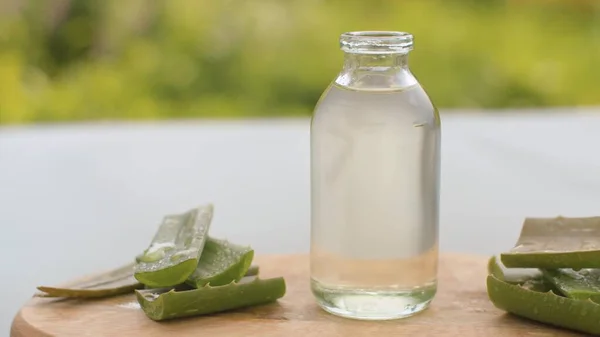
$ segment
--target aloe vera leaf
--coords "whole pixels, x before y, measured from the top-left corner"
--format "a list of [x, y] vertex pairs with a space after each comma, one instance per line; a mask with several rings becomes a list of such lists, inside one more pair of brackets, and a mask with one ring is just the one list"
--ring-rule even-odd
[[165, 216], [151, 243], [144, 253], [136, 258], [137, 262], [134, 269], [134, 275], [136, 279], [145, 285], [156, 288], [174, 286], [184, 282], [195, 270], [207, 239], [207, 235], [213, 216], [213, 204], [207, 204], [181, 214]]
[[254, 251], [250, 246], [242, 246], [231, 243], [226, 240], [221, 240], [213, 238], [209, 238], [202, 252], [197, 266], [195, 270], [186, 281], [186, 283], [197, 288], [203, 287], [207, 284], [214, 286], [224, 285], [232, 282], [238, 282], [247, 272], [253, 259]]
[[508, 268], [504, 266], [499, 256], [495, 255], [490, 258], [488, 262], [488, 273], [492, 274], [497, 278], [503, 281], [513, 284], [521, 284], [528, 281], [536, 280], [541, 279], [542, 273], [539, 269], [535, 268]]
[[44, 293], [35, 294], [36, 297], [54, 297], [77, 298], [97, 298], [113, 296], [133, 292], [134, 290], [143, 288], [143, 285], [134, 278], [133, 273], [134, 264], [130, 263], [121, 267], [93, 276], [87, 279], [70, 284], [64, 287], [40, 286], [36, 288]]
[[498, 308], [516, 315], [543, 323], [555, 326], [595, 335], [600, 335], [600, 323], [597, 318], [600, 313], [600, 306], [590, 300], [577, 300], [564, 297], [557, 295], [552, 292], [543, 292], [533, 291], [518, 285], [510, 284], [501, 280], [490, 274], [487, 278], [487, 287], [488, 295], [492, 303]]
[[282, 277], [265, 279], [260, 279], [256, 277], [247, 277], [236, 283], [213, 287], [209, 285], [196, 289], [184, 291], [176, 291], [169, 289], [135, 290], [137, 299], [146, 315], [151, 319], [157, 321], [215, 313], [272, 302], [284, 296], [286, 291], [285, 281]]
[[575, 269], [590, 268], [600, 268], [600, 217], [574, 218], [557, 217], [553, 218], [529, 218], [525, 219], [518, 241], [512, 249], [508, 252], [501, 254], [501, 259], [505, 266], [511, 268], [535, 268], [548, 269], [571, 268]]
[[550, 283], [563, 295], [570, 298], [582, 300], [587, 299], [591, 299], [595, 302], [600, 302], [600, 269], [584, 269], [577, 271], [570, 269], [554, 269], [552, 270], [542, 270], [545, 280]]

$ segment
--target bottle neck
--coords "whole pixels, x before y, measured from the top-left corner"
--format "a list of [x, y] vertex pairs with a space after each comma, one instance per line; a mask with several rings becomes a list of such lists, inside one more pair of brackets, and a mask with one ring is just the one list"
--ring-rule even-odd
[[376, 90], [395, 90], [407, 87], [416, 84], [416, 80], [410, 72], [408, 64], [408, 53], [383, 53], [377, 54], [355, 53], [345, 53], [343, 67], [335, 82], [339, 85], [355, 89]]
[[344, 53], [344, 69], [349, 71], [360, 70], [377, 70], [381, 71], [386, 69], [399, 71], [403, 68], [408, 68], [408, 53], [373, 54]]

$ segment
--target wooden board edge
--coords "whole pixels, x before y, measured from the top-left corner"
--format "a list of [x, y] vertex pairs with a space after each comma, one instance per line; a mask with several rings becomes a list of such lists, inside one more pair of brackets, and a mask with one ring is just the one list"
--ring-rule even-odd
[[41, 331], [27, 323], [27, 322], [23, 317], [23, 308], [21, 308], [14, 318], [11, 325], [10, 332], [10, 337], [48, 337], [52, 336]]

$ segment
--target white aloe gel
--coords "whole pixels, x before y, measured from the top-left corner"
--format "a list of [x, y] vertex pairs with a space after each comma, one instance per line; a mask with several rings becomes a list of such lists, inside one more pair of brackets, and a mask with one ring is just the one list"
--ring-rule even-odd
[[440, 121], [438, 112], [407, 66], [408, 53], [412, 48], [412, 36], [406, 33], [394, 32], [355, 32], [343, 34], [340, 40], [345, 59], [342, 71], [322, 96], [315, 109], [311, 127], [311, 288], [318, 304], [328, 312], [345, 317], [361, 319], [392, 319], [410, 316], [427, 308], [436, 293], [438, 253], [438, 225], [440, 158]]

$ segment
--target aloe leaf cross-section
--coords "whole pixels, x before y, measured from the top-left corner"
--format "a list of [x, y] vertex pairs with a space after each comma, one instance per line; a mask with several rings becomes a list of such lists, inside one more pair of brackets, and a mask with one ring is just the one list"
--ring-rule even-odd
[[208, 204], [200, 206], [182, 214], [170, 215], [165, 216], [159, 228], [149, 246], [142, 255], [136, 258], [135, 271], [135, 278], [145, 285], [152, 288], [169, 287], [183, 283], [195, 270], [207, 240], [209, 230], [213, 215], [213, 204]]
[[208, 284], [215, 286], [224, 285], [232, 282], [236, 282], [246, 275], [252, 262], [254, 254], [254, 250], [248, 246], [243, 246], [234, 244], [226, 240], [222, 240], [209, 237], [203, 251], [196, 269], [188, 278], [186, 283], [196, 288], [202, 287]]

